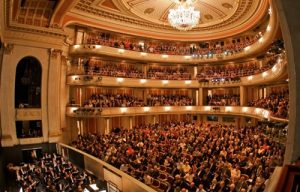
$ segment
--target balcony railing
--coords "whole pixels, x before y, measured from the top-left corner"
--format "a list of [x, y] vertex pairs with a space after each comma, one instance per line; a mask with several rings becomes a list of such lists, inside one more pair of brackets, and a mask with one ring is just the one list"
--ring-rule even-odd
[[228, 106], [169, 106], [149, 107], [124, 107], [98, 108], [91, 108], [69, 107], [66, 108], [66, 115], [70, 117], [82, 117], [86, 118], [101, 117], [129, 116], [144, 115], [172, 114], [206, 114], [213, 115], [211, 114], [220, 115], [238, 115], [252, 117], [259, 119], [275, 120], [277, 121], [288, 122], [288, 119], [282, 119], [277, 117], [273, 117], [271, 112], [265, 109], [252, 107]]

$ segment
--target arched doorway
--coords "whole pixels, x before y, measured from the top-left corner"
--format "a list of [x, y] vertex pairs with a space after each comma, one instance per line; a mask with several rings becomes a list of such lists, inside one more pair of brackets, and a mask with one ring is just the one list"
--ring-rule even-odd
[[35, 58], [33, 57], [25, 57], [19, 61], [16, 71], [15, 90], [15, 108], [40, 108], [41, 106], [41, 84], [42, 70], [40, 62]]

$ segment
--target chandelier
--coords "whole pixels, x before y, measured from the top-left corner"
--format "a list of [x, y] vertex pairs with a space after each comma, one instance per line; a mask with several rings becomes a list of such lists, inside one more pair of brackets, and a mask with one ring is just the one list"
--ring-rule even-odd
[[174, 0], [177, 5], [178, 5], [176, 9], [169, 9], [168, 20], [170, 24], [170, 25], [179, 30], [185, 31], [190, 30], [195, 27], [198, 23], [200, 18], [200, 11], [195, 10], [193, 6], [191, 5], [197, 0]]

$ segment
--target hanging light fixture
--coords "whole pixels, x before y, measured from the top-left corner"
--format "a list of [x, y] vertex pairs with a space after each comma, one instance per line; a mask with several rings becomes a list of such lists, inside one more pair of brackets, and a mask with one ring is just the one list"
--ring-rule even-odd
[[190, 30], [195, 27], [198, 23], [200, 18], [200, 11], [195, 10], [195, 8], [191, 5], [193, 4], [197, 1], [195, 0], [175, 0], [173, 1], [177, 4], [177, 8], [175, 9], [169, 9], [168, 20], [170, 24], [170, 25], [179, 30], [185, 31]]

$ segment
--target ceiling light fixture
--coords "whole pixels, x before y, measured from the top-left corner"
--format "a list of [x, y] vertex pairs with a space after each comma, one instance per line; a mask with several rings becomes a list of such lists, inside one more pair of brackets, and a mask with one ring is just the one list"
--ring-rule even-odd
[[195, 0], [174, 0], [177, 5], [177, 8], [175, 9], [169, 9], [168, 20], [170, 24], [170, 25], [179, 30], [184, 31], [190, 30], [195, 27], [198, 23], [200, 18], [200, 11], [196, 10], [195, 9], [192, 5], [193, 4], [197, 1]]

